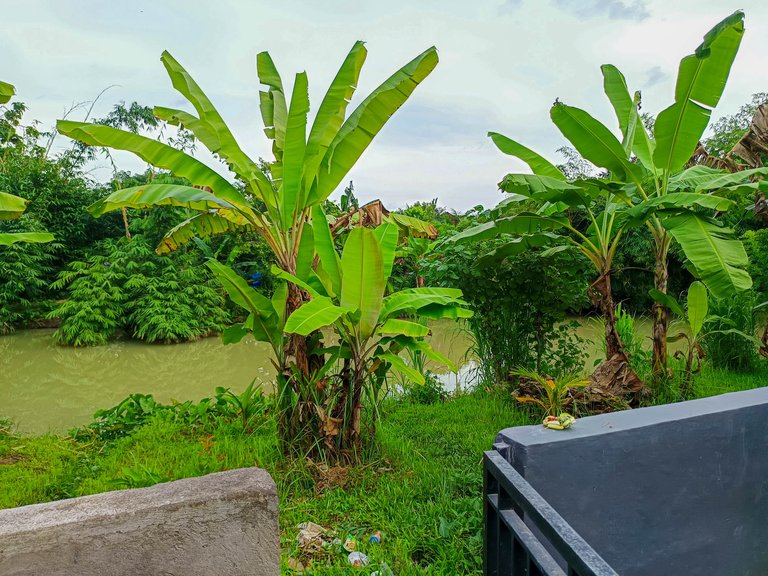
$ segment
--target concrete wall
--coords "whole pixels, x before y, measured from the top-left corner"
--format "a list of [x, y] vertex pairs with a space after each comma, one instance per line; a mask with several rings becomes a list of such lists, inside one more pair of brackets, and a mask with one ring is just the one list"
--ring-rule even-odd
[[621, 576], [637, 576], [682, 574], [688, 576], [768, 576], [768, 389], [764, 388], [687, 402], [582, 418], [567, 431], [556, 431], [534, 426], [506, 429], [497, 436], [497, 442], [509, 445], [508, 460], [526, 479]]
[[141, 489], [119, 491], [50, 503], [0, 510], [0, 576], [275, 576], [279, 574], [279, 548], [278, 503], [275, 484], [266, 471], [252, 468], [236, 470], [176, 481]]

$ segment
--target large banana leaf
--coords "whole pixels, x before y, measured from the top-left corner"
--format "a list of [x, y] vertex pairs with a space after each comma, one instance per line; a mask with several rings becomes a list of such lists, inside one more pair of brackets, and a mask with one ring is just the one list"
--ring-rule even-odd
[[58, 132], [89, 145], [107, 147], [131, 152], [156, 167], [169, 170], [176, 175], [187, 179], [194, 184], [211, 188], [216, 196], [234, 206], [246, 214], [253, 215], [252, 210], [240, 192], [222, 176], [198, 160], [170, 146], [149, 138], [107, 126], [73, 121], [59, 120], [57, 126]]
[[397, 248], [399, 237], [399, 229], [396, 223], [390, 221], [386, 221], [374, 230], [374, 234], [381, 249], [383, 263], [385, 284], [391, 275]]
[[470, 318], [473, 316], [473, 312], [456, 304], [446, 305], [430, 304], [417, 309], [420, 317], [432, 319], [440, 319], [447, 318], [455, 320], [462, 318]]
[[124, 208], [146, 208], [156, 206], [174, 206], [183, 207], [198, 211], [204, 211], [220, 209], [233, 209], [234, 207], [226, 201], [204, 190], [187, 186], [171, 184], [151, 184], [118, 190], [99, 200], [88, 207], [88, 211], [94, 216], [98, 217], [108, 212]]
[[[263, 193], [269, 185], [266, 177], [259, 168], [242, 150], [221, 116], [202, 90], [184, 68], [173, 58], [169, 52], [164, 51], [161, 58], [175, 89], [181, 93], [196, 108], [201, 124], [189, 123], [190, 118], [188, 116], [186, 126], [195, 133], [211, 152], [224, 158], [244, 180], [255, 183], [257, 188]], [[215, 140], [198, 136], [195, 127], [209, 127], [203, 131], [212, 130], [216, 137]]]
[[717, 298], [729, 297], [735, 293], [749, 289], [753, 285], [749, 275], [744, 269], [748, 264], [748, 258], [742, 243], [734, 238], [732, 230], [722, 227], [717, 221], [692, 212], [688, 212], [665, 218], [662, 222], [665, 228], [677, 241], [698, 275], [713, 295]]
[[499, 188], [506, 193], [518, 195], [537, 200], [556, 203], [561, 202], [570, 207], [588, 205], [592, 198], [592, 187], [584, 188], [576, 184], [544, 176], [524, 174], [507, 174], [499, 184]]
[[[740, 171], [732, 173], [722, 170], [713, 169], [707, 166], [697, 165], [683, 171], [670, 178], [667, 191], [688, 190], [700, 191], [711, 190], [716, 190], [729, 187], [736, 184], [749, 183], [754, 176], [768, 176], [768, 167]], [[757, 188], [757, 183], [753, 183], [752, 188]]]
[[703, 327], [708, 311], [708, 303], [707, 290], [702, 282], [694, 281], [689, 288], [687, 298], [687, 311], [688, 323], [691, 330], [691, 338], [695, 340]]
[[246, 327], [252, 330], [254, 336], [257, 340], [271, 342], [276, 349], [281, 345], [282, 331], [278, 319], [278, 315], [273, 306], [272, 301], [265, 297], [248, 285], [246, 281], [230, 268], [210, 258], [206, 263], [228, 294], [233, 302], [250, 313]]
[[479, 241], [495, 238], [500, 234], [525, 235], [556, 230], [569, 226], [569, 221], [566, 217], [545, 216], [529, 213], [521, 213], [516, 215], [481, 224], [463, 231], [447, 239], [448, 242]]
[[286, 126], [285, 147], [283, 154], [283, 180], [279, 199], [282, 224], [284, 229], [291, 228], [303, 206], [299, 206], [300, 198], [300, 190], [303, 170], [306, 141], [307, 116], [309, 111], [308, 81], [306, 73], [301, 73], [296, 75]]
[[324, 293], [324, 289], [322, 285], [318, 286], [317, 284], [314, 285], [309, 282], [309, 277], [305, 280], [298, 277], [274, 265], [271, 268], [272, 274], [281, 279], [291, 283], [307, 291], [313, 298], [324, 297], [328, 297], [328, 293]]
[[18, 233], [0, 233], [0, 245], [5, 246], [9, 246], [19, 242], [24, 243], [46, 243], [54, 240], [54, 236], [50, 233], [20, 232]]
[[372, 335], [378, 322], [381, 310], [386, 282], [384, 275], [384, 265], [381, 247], [372, 231], [366, 228], [356, 228], [349, 233], [341, 258], [342, 282], [340, 303], [343, 308], [357, 311], [359, 315], [358, 327], [360, 339], [366, 339]]
[[722, 21], [706, 34], [702, 43], [692, 55], [687, 56], [681, 60], [675, 90], [675, 103], [660, 113], [656, 120], [654, 128], [656, 147], [653, 158], [655, 165], [670, 174], [680, 170], [690, 158], [702, 136], [710, 119], [712, 109], [716, 106], [721, 97], [744, 32], [744, 12], [738, 11]]
[[413, 217], [398, 213], [390, 213], [385, 219], [393, 221], [397, 224], [404, 236], [419, 238], [426, 238], [433, 239], [438, 236], [438, 231], [432, 224]]
[[619, 140], [605, 126], [583, 110], [560, 103], [556, 103], [550, 111], [551, 118], [561, 132], [584, 158], [596, 165], [608, 169], [614, 178], [621, 180], [631, 180], [638, 181], [641, 176], [639, 166], [629, 161], [629, 157]]
[[623, 144], [626, 150], [634, 152], [640, 162], [649, 170], [654, 171], [655, 167], [653, 163], [653, 145], [642, 122], [638, 116], [639, 93], [636, 94], [636, 98], [631, 98], [624, 75], [614, 65], [603, 65], [601, 69], [604, 80], [604, 91], [614, 108], [624, 140]]
[[716, 211], [725, 211], [734, 206], [735, 202], [729, 199], [717, 196], [699, 193], [687, 192], [672, 193], [664, 196], [656, 196], [640, 203], [626, 211], [627, 218], [635, 225], [643, 224], [650, 215], [660, 210], [666, 210], [679, 208], [684, 209], [698, 207]]
[[160, 255], [166, 254], [174, 251], [194, 238], [201, 238], [216, 234], [221, 234], [236, 231], [244, 227], [254, 229], [251, 225], [245, 222], [240, 224], [211, 212], [205, 212], [196, 215], [182, 222], [167, 232], [156, 249], [156, 253]]
[[220, 149], [221, 144], [214, 128], [208, 123], [187, 112], [180, 110], [165, 107], [155, 106], [152, 111], [156, 117], [174, 126], [180, 126], [191, 131], [198, 140], [207, 148], [212, 151]]
[[412, 337], [426, 337], [430, 332], [429, 327], [420, 323], [393, 318], [389, 318], [379, 328], [379, 333], [386, 335], [402, 335]]
[[334, 294], [339, 295], [341, 288], [341, 265], [339, 257], [334, 244], [327, 218], [323, 210], [321, 205], [315, 205], [312, 209], [312, 226], [315, 243], [315, 249], [318, 255], [323, 269], [328, 276], [331, 282]]
[[399, 356], [390, 352], [378, 353], [377, 357], [391, 364], [393, 368], [404, 375], [416, 384], [422, 385], [425, 381], [424, 375], [422, 373], [405, 363], [405, 361]]
[[4, 104], [8, 102], [15, 94], [15, 90], [14, 86], [6, 82], [0, 81], [0, 104]]
[[292, 313], [285, 323], [285, 331], [288, 333], [294, 333], [305, 336], [326, 326], [330, 326], [348, 311], [344, 308], [334, 305], [331, 299], [326, 297], [315, 297]]
[[28, 205], [29, 201], [25, 199], [8, 193], [0, 192], [0, 220], [12, 220], [20, 218]]
[[445, 365], [453, 372], [457, 372], [457, 368], [453, 362], [449, 358], [433, 349], [429, 343], [422, 340], [412, 339], [408, 338], [404, 343], [404, 347], [413, 350], [417, 350], [421, 352], [429, 359], [437, 363]]
[[450, 288], [436, 288], [425, 287], [419, 288], [406, 289], [390, 295], [384, 298], [381, 314], [381, 318], [386, 319], [404, 313], [414, 313], [427, 306], [431, 305], [450, 306], [464, 304], [460, 299], [462, 295], [461, 290]]
[[389, 119], [403, 104], [421, 82], [428, 76], [438, 63], [437, 51], [433, 46], [404, 66], [373, 91], [354, 111], [346, 120], [334, 138], [321, 163], [317, 188], [310, 195], [307, 203], [312, 204], [325, 200], [336, 188]]
[[260, 109], [265, 128], [264, 133], [274, 142], [272, 146], [275, 162], [271, 167], [273, 178], [282, 179], [282, 158], [285, 145], [286, 128], [288, 113], [284, 89], [280, 75], [268, 51], [257, 54], [257, 71], [260, 82], [268, 87], [268, 91], [260, 91]]
[[367, 51], [362, 41], [357, 41], [348, 54], [331, 84], [319, 108], [311, 129], [307, 143], [305, 167], [305, 187], [308, 192], [311, 187], [312, 181], [317, 178], [317, 172], [321, 162], [332, 141], [343, 124], [347, 107], [357, 87], [359, 76], [367, 55]]
[[681, 318], [685, 318], [685, 313], [681, 305], [678, 303], [676, 299], [668, 294], [662, 292], [655, 288], [649, 290], [649, 294], [653, 300], [670, 309], [675, 314]]
[[504, 153], [518, 158], [527, 164], [534, 174], [560, 180], [565, 180], [565, 176], [559, 169], [537, 153], [517, 142], [505, 136], [495, 132], [489, 132], [488, 135], [500, 151]]

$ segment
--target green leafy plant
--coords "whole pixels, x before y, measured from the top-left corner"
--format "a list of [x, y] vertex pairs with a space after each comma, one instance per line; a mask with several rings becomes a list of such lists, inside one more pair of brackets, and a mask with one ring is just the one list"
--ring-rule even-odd
[[219, 401], [224, 401], [234, 414], [240, 418], [243, 429], [247, 433], [250, 429], [256, 416], [264, 414], [267, 408], [267, 400], [261, 390], [260, 386], [256, 386], [253, 380], [244, 391], [239, 394], [233, 393], [230, 388], [216, 387], [216, 399]]
[[[153, 184], [116, 191], [89, 208], [95, 217], [114, 210], [160, 206], [181, 206], [200, 213], [169, 230], [157, 250], [165, 254], [193, 238], [245, 228], [261, 235], [273, 251], [277, 267], [292, 275], [305, 276], [304, 267], [313, 260], [313, 235], [308, 224], [313, 207], [319, 208], [342, 181], [387, 121], [435, 67], [438, 61], [436, 49], [430, 48], [385, 80], [348, 116], [346, 112], [367, 53], [363, 43], [357, 41], [342, 64], [318, 110], [312, 125], [308, 126], [309, 99], [307, 73], [297, 73], [289, 102], [276, 66], [267, 51], [256, 56], [259, 79], [268, 88], [260, 93], [260, 106], [266, 134], [271, 141], [274, 161], [259, 165], [244, 153], [219, 113], [190, 75], [167, 51], [161, 57], [175, 88], [192, 104], [197, 114], [163, 107], [154, 108], [156, 117], [187, 129], [218, 158], [222, 158], [245, 186], [244, 190], [198, 160], [176, 148], [139, 135], [107, 126], [59, 120], [58, 131], [86, 144], [130, 151], [156, 167], [187, 179], [192, 186]], [[305, 335], [295, 335], [282, 344], [283, 350], [277, 357], [280, 374], [300, 374], [302, 380], [311, 380], [325, 362], [310, 352]], [[308, 296], [296, 284], [289, 283], [283, 317], [298, 309]], [[285, 448], [300, 434], [298, 429], [282, 426], [288, 422], [283, 418], [279, 430]], [[276, 312], [271, 302], [252, 299], [247, 306], [263, 304], [267, 307], [255, 310], [254, 317], [272, 317]], [[277, 338], [260, 330], [253, 334], [274, 344]], [[289, 359], [295, 371], [283, 365]]]
[[[713, 339], [725, 337], [733, 343], [733, 338], [748, 342], [754, 356], [755, 337], [738, 329], [732, 319], [709, 314], [709, 300], [706, 287], [702, 282], [696, 281], [688, 288], [687, 305], [685, 309], [671, 296], [654, 289], [650, 293], [652, 298], [670, 309], [683, 322], [684, 330], [669, 338], [669, 342], [685, 341], [687, 350], [675, 352], [675, 358], [682, 360], [684, 368], [681, 380], [680, 393], [683, 398], [692, 397], [693, 377], [701, 371], [701, 360], [705, 357], [705, 349]], [[722, 343], [714, 345], [719, 347]]]
[[224, 299], [212, 284], [212, 279], [203, 267], [195, 263], [188, 254], [180, 254], [170, 258], [157, 257], [142, 235], [134, 235], [131, 240], [103, 243], [103, 254], [91, 256], [86, 262], [72, 262], [53, 285], [57, 288], [69, 287], [68, 298], [49, 315], [61, 319], [61, 325], [53, 336], [58, 343], [76, 346], [101, 345], [111, 340], [120, 328], [133, 338], [151, 342], [170, 343], [193, 340], [222, 331], [229, 321], [229, 316], [224, 307]]
[[574, 389], [586, 386], [590, 382], [582, 376], [577, 374], [564, 376], [556, 380], [532, 370], [522, 369], [512, 370], [513, 375], [522, 380], [529, 388], [533, 386], [534, 395], [529, 394], [523, 395], [515, 395], [513, 399], [522, 404], [533, 404], [541, 408], [546, 416], [557, 417], [570, 407], [573, 401], [571, 393]]
[[[327, 445], [334, 446], [337, 453], [357, 454], [362, 446], [362, 421], [363, 399], [366, 394], [370, 408], [375, 409], [387, 372], [392, 368], [419, 384], [424, 384], [424, 375], [406, 363], [399, 354], [403, 349], [418, 350], [430, 359], [452, 366], [449, 359], [432, 349], [424, 339], [429, 333], [428, 326], [402, 317], [443, 318], [470, 317], [471, 313], [464, 308], [460, 290], [445, 288], [411, 288], [385, 296], [385, 288], [392, 272], [398, 238], [398, 226], [391, 222], [372, 230], [356, 227], [347, 236], [341, 257], [336, 251], [322, 214], [318, 208], [313, 219], [319, 262], [316, 272], [309, 271], [305, 281], [281, 271], [276, 273], [302, 287], [312, 295], [312, 300], [291, 314], [285, 324], [285, 332], [307, 335], [328, 326], [333, 328], [339, 339], [339, 345], [328, 350], [331, 356], [330, 363], [340, 358], [340, 371], [326, 382], [327, 399], [318, 409]], [[375, 411], [371, 425], [375, 424]]]
[[[499, 259], [494, 256], [487, 257], [489, 245], [503, 246], [504, 239], [490, 240], [486, 244], [453, 242], [449, 239], [435, 249], [435, 258], [424, 264], [425, 279], [430, 284], [460, 288], [474, 313], [466, 324], [472, 339], [473, 357], [477, 359], [478, 374], [474, 380], [486, 387], [507, 382], [511, 370], [520, 366], [559, 375], [582, 369], [585, 361], [583, 347], [573, 334], [572, 326], [567, 320], [568, 315], [577, 313], [587, 304], [585, 293], [588, 285], [587, 262], [578, 255], [562, 251], [526, 251]], [[477, 221], [467, 217], [468, 225]]]
[[[733, 173], [704, 166], [685, 168], [705, 130], [712, 111], [720, 99], [744, 31], [743, 12], [736, 12], [709, 31], [695, 53], [682, 59], [675, 91], [675, 102], [657, 116], [653, 136], [649, 135], [639, 115], [640, 93], [630, 96], [624, 76], [612, 65], [603, 65], [604, 89], [616, 113], [622, 139], [585, 111], [557, 101], [550, 111], [551, 119], [582, 157], [608, 172], [606, 179], [581, 178], [571, 181], [551, 163], [521, 144], [495, 133], [489, 134], [501, 151], [522, 159], [534, 174], [510, 174], [500, 184], [501, 189], [513, 195], [501, 205], [501, 209], [524, 198], [537, 200], [538, 211], [501, 218], [465, 233], [461, 238], [483, 239], [506, 233], [517, 237], [510, 251], [551, 242], [554, 231], [563, 230], [569, 234], [563, 239], [579, 248], [594, 264], [599, 276], [593, 287], [595, 302], [605, 316], [609, 354], [621, 346], [612, 329], [613, 303], [609, 297], [612, 259], [624, 228], [643, 225], [650, 230], [655, 263], [655, 289], [667, 293], [669, 248], [673, 240], [678, 243], [695, 272], [717, 298], [747, 289], [752, 283], [746, 271], [747, 259], [742, 244], [710, 214], [731, 208], [733, 202], [718, 195], [727, 191], [752, 192], [765, 185], [754, 178], [768, 173], [764, 168]], [[654, 304], [654, 368], [658, 373], [666, 366], [667, 307]], [[563, 212], [574, 207], [584, 207], [590, 216], [590, 225], [586, 233], [572, 225]], [[597, 197], [604, 198], [600, 215], [590, 209]]]

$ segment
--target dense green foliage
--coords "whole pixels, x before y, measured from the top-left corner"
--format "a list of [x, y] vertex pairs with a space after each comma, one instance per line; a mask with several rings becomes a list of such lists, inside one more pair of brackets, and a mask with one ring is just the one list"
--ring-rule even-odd
[[442, 245], [440, 258], [424, 263], [424, 270], [429, 283], [460, 288], [475, 314], [468, 322], [474, 341], [474, 352], [480, 361], [482, 383], [492, 383], [507, 380], [512, 369], [527, 368], [558, 375], [580, 370], [584, 363], [583, 348], [578, 344], [566, 319], [586, 308], [587, 264], [576, 255], [562, 252], [548, 255], [532, 252], [506, 258], [502, 261], [492, 260], [476, 264], [486, 249], [468, 245], [446, 243]]
[[61, 319], [61, 325], [54, 336], [59, 343], [78, 346], [104, 344], [120, 329], [134, 338], [150, 342], [168, 343], [193, 340], [222, 330], [229, 322], [223, 299], [206, 268], [200, 264], [189, 254], [179, 254], [172, 257], [159, 257], [142, 235], [135, 235], [131, 240], [107, 241], [100, 246], [100, 254], [93, 255], [86, 261], [73, 262], [60, 276], [54, 287], [69, 287], [68, 298], [50, 314]]

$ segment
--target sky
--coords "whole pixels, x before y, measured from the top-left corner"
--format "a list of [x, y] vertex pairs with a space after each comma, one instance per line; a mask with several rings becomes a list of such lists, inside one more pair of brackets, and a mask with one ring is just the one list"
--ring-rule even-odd
[[[643, 90], [643, 110], [655, 114], [671, 103], [679, 60], [693, 51], [709, 28], [738, 8], [746, 12], [746, 32], [725, 93], [713, 117], [733, 113], [755, 93], [768, 91], [765, 55], [768, 51], [768, 3], [763, 0], [547, 0], [270, 0], [0, 0], [0, 79], [16, 85], [18, 99], [29, 105], [27, 119], [38, 119], [46, 129], [75, 104], [92, 100], [105, 88], [110, 87], [94, 107], [94, 117], [104, 116], [118, 101], [192, 109], [172, 87], [159, 58], [166, 49], [189, 71], [220, 111], [247, 154], [270, 159], [270, 144], [262, 132], [255, 64], [256, 54], [267, 49], [278, 66], [289, 93], [296, 72], [307, 71], [313, 112], [355, 40], [365, 40], [368, 54], [353, 105], [401, 66], [433, 44], [438, 50], [441, 62], [379, 134], [349, 175], [362, 202], [380, 198], [389, 209], [438, 198], [439, 204], [462, 212], [479, 204], [492, 206], [503, 198], [496, 185], [506, 173], [525, 170], [523, 163], [496, 150], [486, 132], [502, 132], [557, 162], [562, 160], [556, 150], [567, 143], [548, 118], [554, 99], [585, 109], [618, 132], [615, 119], [603, 92], [600, 65], [611, 62], [626, 74], [630, 90]], [[143, 170], [143, 162], [126, 154], [117, 157], [121, 169]], [[91, 167], [90, 176], [105, 181], [112, 172], [106, 160]], [[227, 170], [201, 151], [199, 157], [225, 174]], [[65, 149], [68, 140], [59, 136], [55, 149]], [[85, 110], [79, 108], [69, 118], [81, 120]]]

